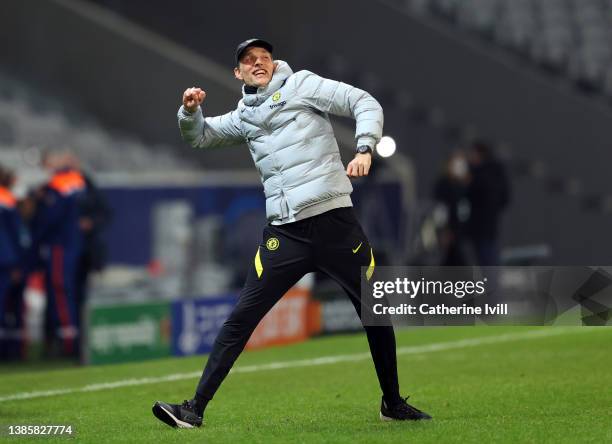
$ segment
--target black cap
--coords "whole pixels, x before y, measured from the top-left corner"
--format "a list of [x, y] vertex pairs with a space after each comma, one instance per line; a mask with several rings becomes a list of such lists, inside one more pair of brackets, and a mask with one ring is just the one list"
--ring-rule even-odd
[[273, 52], [273, 46], [268, 42], [264, 40], [260, 39], [252, 38], [254, 39], [249, 39], [239, 44], [236, 50], [236, 63], [238, 64], [243, 54], [248, 48], [253, 47], [260, 47], [265, 49], [271, 53]]

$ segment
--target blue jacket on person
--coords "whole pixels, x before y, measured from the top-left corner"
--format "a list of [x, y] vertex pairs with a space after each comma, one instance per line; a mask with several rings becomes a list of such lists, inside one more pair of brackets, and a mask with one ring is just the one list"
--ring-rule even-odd
[[16, 207], [16, 200], [8, 188], [0, 186], [0, 268], [9, 268], [18, 267], [21, 263], [23, 256], [23, 247], [21, 242], [22, 236], [22, 226], [20, 217]]
[[64, 250], [78, 254], [82, 244], [82, 233], [78, 223], [81, 215], [80, 202], [83, 196], [85, 188], [85, 181], [80, 172], [72, 169], [63, 169], [56, 172], [42, 190], [42, 194], [39, 200], [31, 227], [32, 247], [35, 252], [42, 246], [62, 246]]

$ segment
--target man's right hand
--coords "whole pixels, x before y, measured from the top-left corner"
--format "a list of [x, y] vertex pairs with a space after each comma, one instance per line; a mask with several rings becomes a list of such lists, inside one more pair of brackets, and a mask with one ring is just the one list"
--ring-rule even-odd
[[192, 87], [187, 89], [186, 89], [183, 95], [183, 105], [186, 110], [191, 113], [195, 112], [206, 96], [206, 92], [201, 89], [196, 87]]

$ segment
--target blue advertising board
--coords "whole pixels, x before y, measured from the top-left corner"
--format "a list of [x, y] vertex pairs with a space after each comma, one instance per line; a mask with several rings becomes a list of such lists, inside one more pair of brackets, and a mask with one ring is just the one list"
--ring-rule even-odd
[[182, 356], [207, 353], [211, 351], [213, 343], [221, 327], [238, 301], [236, 293], [218, 297], [180, 300], [172, 303], [172, 355]]

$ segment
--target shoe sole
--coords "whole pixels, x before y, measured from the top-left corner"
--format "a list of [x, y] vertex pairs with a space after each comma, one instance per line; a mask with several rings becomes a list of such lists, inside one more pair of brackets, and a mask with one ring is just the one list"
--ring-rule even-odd
[[380, 420], [384, 422], [393, 421], [396, 419], [392, 418], [391, 418], [384, 415], [383, 414], [381, 411], [379, 415], [380, 416]]
[[170, 426], [176, 428], [195, 428], [192, 424], [182, 421], [175, 417], [172, 412], [169, 411], [164, 408], [158, 403], [156, 402], [152, 409], [153, 414], [160, 420]]

